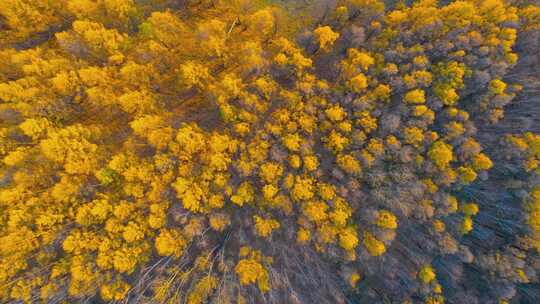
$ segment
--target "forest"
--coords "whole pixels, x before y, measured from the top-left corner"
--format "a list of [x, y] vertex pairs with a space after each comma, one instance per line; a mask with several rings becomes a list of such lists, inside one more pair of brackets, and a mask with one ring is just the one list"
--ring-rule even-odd
[[527, 0], [0, 0], [0, 303], [271, 304], [369, 304], [373, 303], [478, 304], [540, 303], [540, 0]]

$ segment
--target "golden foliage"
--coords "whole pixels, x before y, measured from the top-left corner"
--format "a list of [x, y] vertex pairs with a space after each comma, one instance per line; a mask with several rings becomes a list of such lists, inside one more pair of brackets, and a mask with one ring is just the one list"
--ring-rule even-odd
[[421, 269], [418, 274], [418, 277], [422, 283], [427, 284], [434, 280], [436, 277], [435, 273], [430, 265], [424, 265]]
[[375, 238], [371, 232], [365, 231], [364, 234], [363, 243], [369, 253], [373, 256], [379, 256], [383, 254], [386, 250], [385, 244]]
[[155, 241], [155, 246], [157, 251], [159, 255], [166, 256], [170, 256], [179, 257], [183, 254], [184, 250], [187, 245], [187, 241], [184, 237], [180, 232], [176, 230], [162, 229], [159, 234]]
[[433, 162], [434, 162], [436, 166], [442, 169], [446, 168], [453, 159], [454, 159], [452, 147], [448, 144], [442, 141], [436, 141], [431, 147], [428, 153], [428, 155]]
[[328, 26], [323, 26], [319, 27], [314, 30], [314, 34], [318, 41], [320, 46], [322, 49], [326, 49], [333, 44], [338, 39], [339, 35], [340, 34], [335, 32]]
[[[429, 0], [387, 7], [379, 0], [339, 0], [323, 17], [314, 18], [317, 10], [291, 3], [262, 1], [0, 0], [0, 251], [0, 302], [42, 302], [131, 301], [145, 287], [152, 289], [155, 303], [203, 303], [215, 298], [228, 303], [252, 295], [248, 285], [256, 284], [262, 293], [270, 291], [270, 282], [278, 282], [283, 260], [271, 270], [271, 258], [250, 247], [243, 247], [236, 257], [237, 244], [269, 249], [283, 235], [294, 237], [288, 243], [333, 260], [345, 270], [356, 257], [360, 241], [370, 256], [382, 256], [402, 224], [429, 225], [437, 239], [460, 241], [448, 226], [459, 209], [460, 231], [465, 235], [473, 229], [473, 218], [485, 210], [475, 203], [460, 204], [452, 194], [485, 175], [496, 164], [473, 137], [479, 117], [494, 122], [503, 117], [503, 106], [520, 91], [519, 85], [506, 82], [505, 72], [518, 61], [514, 46], [519, 33], [539, 29], [539, 9], [516, 1], [456, 1], [446, 5]], [[540, 171], [540, 136], [529, 132], [505, 137], [526, 173], [536, 177]], [[524, 195], [528, 235], [540, 249], [540, 196], [537, 187], [529, 187]], [[426, 303], [442, 303], [441, 289], [430, 266], [424, 266], [418, 279], [431, 287]], [[360, 278], [359, 271], [346, 270], [342, 276], [354, 288]], [[419, 201], [413, 210], [389, 202], [400, 202], [410, 196]], [[534, 276], [516, 270], [517, 280], [527, 281]], [[224, 278], [234, 268], [239, 285]], [[364, 220], [362, 216], [368, 208], [375, 217]]]
[[255, 225], [255, 229], [256, 229], [258, 235], [263, 237], [267, 237], [271, 234], [273, 230], [278, 229], [280, 226], [279, 222], [273, 219], [266, 219], [258, 216], [254, 216]]

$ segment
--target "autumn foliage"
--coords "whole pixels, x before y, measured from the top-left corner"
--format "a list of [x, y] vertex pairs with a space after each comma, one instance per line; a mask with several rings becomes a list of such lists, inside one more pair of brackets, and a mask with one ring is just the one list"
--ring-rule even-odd
[[[121, 301], [135, 303], [338, 303], [379, 275], [377, 265], [397, 263], [392, 255], [420, 245], [407, 239], [414, 228], [426, 241], [426, 252], [401, 262], [411, 268], [403, 280], [408, 280], [406, 291], [391, 296], [397, 301], [415, 299], [430, 303], [444, 303], [444, 285], [437, 272], [436, 256], [455, 255], [468, 262], [470, 240], [484, 209], [470, 194], [475, 183], [487, 180], [495, 163], [477, 135], [477, 125], [494, 124], [504, 119], [504, 107], [520, 92], [520, 86], [504, 77], [520, 59], [514, 48], [519, 32], [540, 30], [540, 11], [519, 1], [485, 0], [454, 1], [445, 5], [429, 0], [390, 5], [378, 0], [345, 0], [326, 5], [324, 14], [296, 2], [223, 0], [214, 1], [124, 0], [2, 0], [0, 10], [0, 302], [60, 303]], [[540, 173], [540, 136], [532, 133], [507, 135], [503, 140], [530, 180]], [[530, 186], [522, 201], [528, 238], [540, 252], [540, 186]], [[518, 282], [537, 282], [537, 276], [523, 266], [512, 269]], [[399, 280], [385, 273], [384, 280]], [[490, 300], [510, 300], [505, 295]]]

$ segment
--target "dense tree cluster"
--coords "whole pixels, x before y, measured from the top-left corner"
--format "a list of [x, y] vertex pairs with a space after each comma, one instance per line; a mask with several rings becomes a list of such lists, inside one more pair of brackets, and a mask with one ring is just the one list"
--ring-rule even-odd
[[[521, 32], [534, 33], [540, 30], [540, 7], [518, 1], [468, 0], [440, 4], [435, 0], [389, 3], [377, 0], [317, 1], [309, 6], [238, 0], [196, 1], [148, 0], [3, 0], [0, 5], [0, 301], [68, 303], [80, 301], [146, 303], [342, 303], [355, 297], [370, 303], [383, 300], [434, 303], [485, 303], [483, 296], [467, 294], [462, 281], [466, 267], [487, 273], [510, 290], [517, 284], [538, 284], [540, 241], [540, 134], [509, 134], [502, 139], [504, 156], [496, 161], [512, 163], [523, 185], [516, 195], [523, 201], [523, 230], [515, 244], [474, 255], [473, 235], [482, 220], [484, 203], [470, 194], [478, 182], [489, 180], [488, 172], [497, 164], [478, 138], [478, 126], [492, 126], [504, 119], [504, 109], [522, 90], [521, 83], [507, 80], [508, 72], [519, 62], [515, 42]], [[494, 303], [516, 300], [516, 293], [502, 288], [488, 299]], [[387, 295], [372, 296], [383, 285]]]

